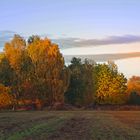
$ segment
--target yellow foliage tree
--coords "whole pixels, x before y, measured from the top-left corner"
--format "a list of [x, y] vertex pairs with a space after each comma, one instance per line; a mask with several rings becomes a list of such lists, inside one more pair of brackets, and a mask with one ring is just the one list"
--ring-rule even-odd
[[124, 76], [124, 75], [118, 72], [117, 67], [114, 63], [110, 63], [106, 64], [99, 64], [95, 67], [94, 72], [95, 84], [94, 82], [95, 90], [96, 102], [100, 104], [120, 104], [125, 103], [126, 91], [127, 87], [126, 86], [127, 79]]

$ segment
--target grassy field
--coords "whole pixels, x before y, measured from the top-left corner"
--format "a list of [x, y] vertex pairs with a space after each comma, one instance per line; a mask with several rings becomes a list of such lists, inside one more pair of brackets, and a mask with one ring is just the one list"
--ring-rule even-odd
[[0, 113], [0, 140], [140, 140], [140, 111], [84, 111], [33, 111], [35, 112], [30, 111], [28, 112], [14, 112]]

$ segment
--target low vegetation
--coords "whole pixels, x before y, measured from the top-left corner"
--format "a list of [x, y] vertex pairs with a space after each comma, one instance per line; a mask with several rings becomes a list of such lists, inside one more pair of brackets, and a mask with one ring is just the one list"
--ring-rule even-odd
[[140, 112], [134, 111], [125, 112], [119, 111], [64, 111], [66, 112], [60, 111], [37, 111], [33, 112], [32, 111], [28, 112], [14, 112], [0, 113], [0, 139], [3, 140], [32, 140], [30, 139], [39, 140], [47, 140], [45, 139], [54, 140], [67, 140], [65, 139], [72, 140], [80, 140], [78, 139], [85, 140], [139, 140], [140, 136]]

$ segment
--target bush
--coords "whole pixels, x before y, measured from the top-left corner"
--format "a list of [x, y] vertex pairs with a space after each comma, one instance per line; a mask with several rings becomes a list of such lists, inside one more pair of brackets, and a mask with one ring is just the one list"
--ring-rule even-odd
[[6, 109], [11, 108], [14, 104], [14, 99], [12, 95], [10, 95], [10, 88], [5, 86], [1, 84], [0, 85], [0, 109]]
[[129, 97], [129, 101], [128, 102], [129, 104], [140, 105], [140, 95], [138, 93], [134, 92], [132, 92]]
[[12, 107], [14, 103], [14, 98], [12, 97], [13, 96], [7, 93], [1, 93], [0, 96], [0, 109], [7, 109], [12, 108]]

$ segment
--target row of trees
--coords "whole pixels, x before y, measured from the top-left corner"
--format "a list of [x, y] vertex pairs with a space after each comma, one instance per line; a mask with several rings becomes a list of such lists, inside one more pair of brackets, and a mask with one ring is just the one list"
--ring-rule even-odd
[[79, 58], [73, 58], [70, 65], [67, 67], [71, 70], [71, 75], [69, 87], [66, 93], [65, 94], [66, 100], [70, 103], [76, 105], [86, 105], [91, 103], [100, 104], [122, 104], [126, 102], [127, 80], [122, 73], [119, 73], [117, 67], [113, 62], [109, 62], [106, 64], [97, 64], [91, 61], [86, 60], [83, 64]]
[[[88, 105], [93, 103], [100, 104], [123, 104], [127, 102], [129, 97], [128, 94], [127, 84], [127, 80], [122, 73], [119, 73], [116, 65], [112, 62], [108, 62], [108, 64], [96, 64], [95, 62], [87, 60], [83, 62], [78, 58], [73, 58], [70, 65], [65, 66], [63, 57], [59, 50], [58, 45], [53, 43], [47, 38], [43, 39], [38, 36], [32, 36], [26, 41], [21, 37], [19, 35], [15, 35], [11, 42], [6, 43], [4, 48], [4, 52], [0, 54], [0, 107], [15, 106], [22, 102], [26, 102], [27, 100], [33, 103], [37, 103], [39, 102], [45, 105], [52, 106], [57, 103], [63, 104], [68, 103], [74, 105]], [[133, 90], [131, 89], [133, 88], [129, 89], [129, 93]]]

